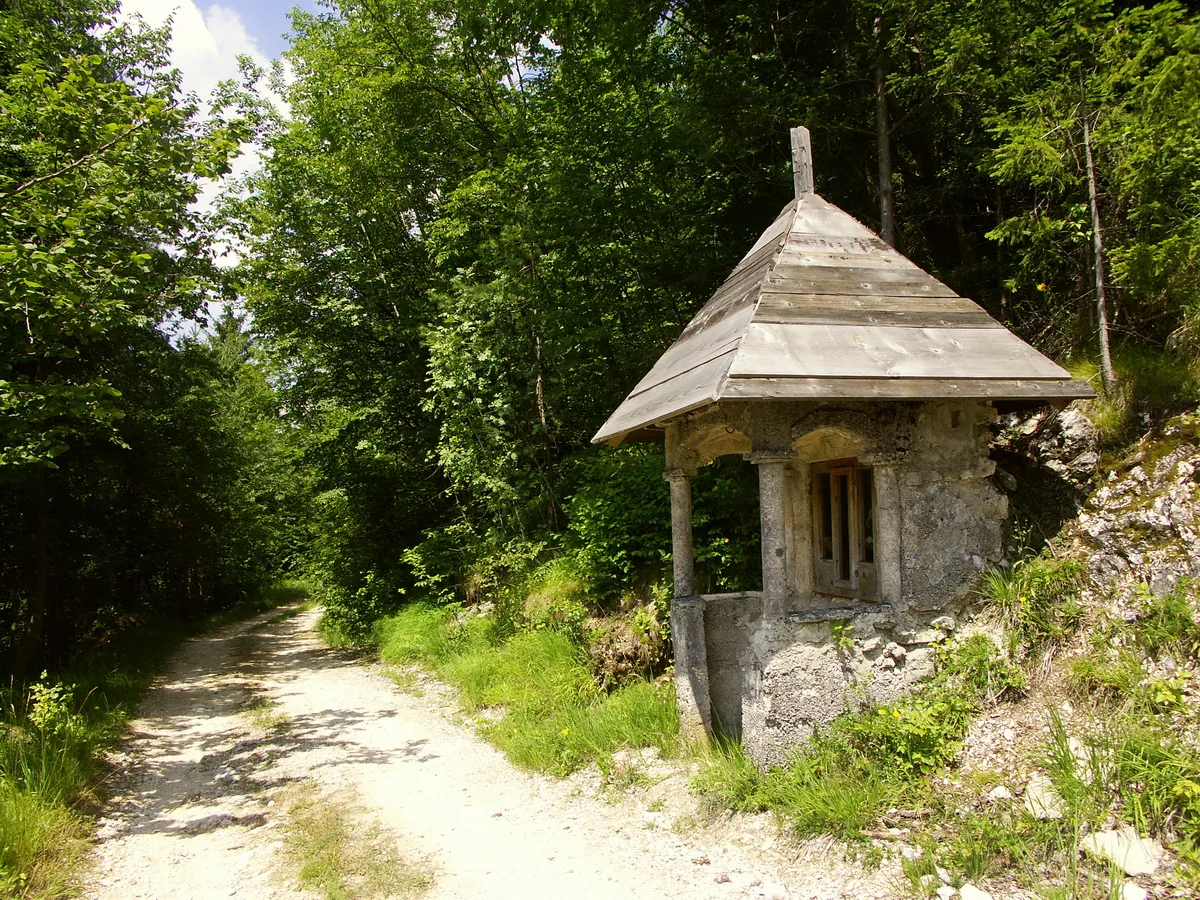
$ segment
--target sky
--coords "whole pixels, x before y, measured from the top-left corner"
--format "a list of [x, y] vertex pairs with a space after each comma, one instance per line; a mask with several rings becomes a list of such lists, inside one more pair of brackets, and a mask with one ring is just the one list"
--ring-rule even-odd
[[[172, 64], [181, 71], [183, 89], [206, 101], [219, 81], [239, 77], [238, 56], [247, 55], [265, 69], [288, 46], [282, 35], [290, 28], [288, 14], [294, 5], [315, 12], [316, 0], [223, 0], [216, 2], [201, 0], [121, 0], [121, 16], [140, 15], [150, 26], [161, 26], [173, 15], [172, 40]], [[241, 156], [234, 161], [231, 178], [242, 177], [258, 167], [261, 157], [256, 147], [245, 145]], [[221, 188], [220, 182], [208, 182], [201, 185], [196, 207], [202, 212], [210, 209]], [[240, 257], [236, 246], [218, 243], [225, 251], [218, 259], [218, 265], [234, 265]], [[189, 324], [183, 331], [195, 330]]]
[[140, 14], [149, 25], [160, 26], [174, 13], [172, 37], [173, 63], [181, 70], [185, 90], [196, 92], [204, 100], [220, 80], [238, 77], [237, 56], [247, 55], [264, 68], [288, 46], [283, 34], [289, 29], [288, 13], [294, 5], [315, 11], [315, 0], [223, 0], [209, 3], [204, 0], [121, 0], [124, 14]]

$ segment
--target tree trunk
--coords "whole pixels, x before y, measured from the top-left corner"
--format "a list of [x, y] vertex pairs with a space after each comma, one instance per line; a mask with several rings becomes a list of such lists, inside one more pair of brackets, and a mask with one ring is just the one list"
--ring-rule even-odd
[[[875, 117], [878, 159], [879, 202], [880, 206], [880, 236], [889, 246], [896, 247], [895, 233], [894, 206], [892, 184], [892, 166], [890, 142], [889, 116], [886, 89], [886, 73], [884, 63], [884, 53], [881, 45], [874, 73], [875, 85]], [[882, 44], [882, 20], [878, 17], [875, 21], [875, 36]]]
[[10, 674], [19, 681], [25, 677], [42, 644], [47, 604], [50, 549], [49, 504], [43, 470], [39, 469], [35, 476], [34, 517], [35, 533], [35, 578], [25, 625], [25, 629], [10, 666]]
[[1102, 233], [1098, 204], [1096, 175], [1092, 152], [1084, 76], [1081, 66], [1079, 75], [1080, 83], [1084, 146], [1089, 192], [1090, 210], [1093, 234], [1094, 270], [1096, 289], [1096, 318], [1100, 349], [1100, 362], [1102, 381], [1105, 392], [1111, 394], [1117, 388], [1117, 381], [1112, 364], [1109, 341]]
[[554, 457], [545, 404], [540, 334], [534, 333], [536, 367], [536, 380], [535, 391], [538, 415], [543, 435], [544, 449], [545, 478], [547, 489], [547, 526], [553, 533], [558, 530], [556, 491], [554, 475]]

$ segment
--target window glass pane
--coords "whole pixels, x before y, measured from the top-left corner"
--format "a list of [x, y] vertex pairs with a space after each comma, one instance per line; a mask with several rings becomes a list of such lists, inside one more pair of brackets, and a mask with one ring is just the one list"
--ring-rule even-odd
[[835, 493], [838, 506], [838, 544], [837, 551], [839, 580], [850, 580], [851, 559], [850, 526], [851, 528], [849, 481], [848, 474], [839, 474], [834, 476], [836, 480]]
[[819, 511], [819, 522], [820, 534], [818, 535], [820, 558], [826, 560], [833, 560], [833, 535], [831, 489], [831, 477], [829, 473], [820, 473], [817, 480]]
[[874, 563], [873, 484], [873, 474], [871, 469], [858, 469], [857, 473], [859, 484], [859, 508], [861, 519], [861, 524], [863, 555], [863, 562]]

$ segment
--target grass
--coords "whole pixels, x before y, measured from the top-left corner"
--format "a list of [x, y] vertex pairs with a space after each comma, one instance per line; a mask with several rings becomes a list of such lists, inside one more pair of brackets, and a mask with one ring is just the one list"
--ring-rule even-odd
[[1078, 561], [1041, 555], [1016, 561], [1009, 569], [989, 569], [982, 576], [979, 591], [990, 603], [992, 611], [999, 616], [1007, 631], [1028, 649], [1038, 649], [1057, 643], [1077, 631], [1081, 623], [1083, 610], [1078, 597], [1083, 578], [1083, 567]]
[[593, 761], [608, 770], [613, 753], [621, 748], [655, 746], [665, 753], [673, 752], [678, 742], [678, 717], [672, 688], [642, 680], [608, 693], [597, 686], [580, 647], [561, 631], [544, 629], [507, 634], [487, 617], [469, 617], [459, 622], [453, 609], [416, 603], [380, 623], [377, 630], [378, 651], [385, 662], [399, 664], [418, 662], [430, 666], [438, 676], [458, 689], [464, 706], [471, 712], [498, 707], [503, 715], [480, 726], [483, 734], [523, 768], [564, 776]]
[[1102, 389], [1098, 363], [1090, 359], [1075, 359], [1065, 363], [1074, 378], [1089, 382], [1097, 391], [1097, 399], [1081, 403], [1081, 408], [1094, 425], [1102, 448], [1113, 449], [1134, 440], [1149, 427], [1179, 413], [1195, 408], [1200, 399], [1200, 368], [1197, 364], [1161, 351], [1130, 347], [1117, 349], [1113, 355], [1114, 370], [1118, 380], [1118, 387], [1113, 395], [1105, 395]]
[[269, 732], [284, 728], [289, 724], [288, 717], [279, 710], [276, 702], [264, 697], [254, 699], [241, 714], [248, 718], [253, 728], [261, 732]]
[[397, 848], [395, 838], [379, 826], [363, 823], [363, 812], [353, 797], [345, 794], [322, 798], [316, 796], [314, 788], [310, 784], [300, 790], [299, 797], [291, 801], [284, 847], [297, 866], [297, 877], [304, 887], [322, 892], [328, 900], [367, 900], [385, 897], [411, 898], [420, 896], [433, 881], [429, 874], [403, 859]]
[[151, 623], [114, 636], [85, 655], [70, 670], [52, 675], [45, 673], [33, 683], [0, 689], [0, 896], [23, 898], [54, 898], [76, 896], [87, 858], [92, 825], [89, 816], [98, 808], [104, 771], [100, 755], [122, 734], [126, 723], [157, 671], [181, 640], [191, 635], [307, 596], [308, 586], [298, 581], [280, 583], [251, 601], [232, 607], [201, 621]]

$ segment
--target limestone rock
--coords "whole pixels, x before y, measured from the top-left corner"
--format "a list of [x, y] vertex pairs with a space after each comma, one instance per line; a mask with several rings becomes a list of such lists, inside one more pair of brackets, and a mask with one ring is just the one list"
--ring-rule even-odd
[[1091, 495], [1074, 528], [1075, 536], [1088, 546], [1089, 574], [1095, 583], [1123, 585], [1127, 596], [1139, 583], [1146, 583], [1155, 594], [1169, 593], [1182, 579], [1200, 575], [1200, 455], [1200, 415], [1189, 415], [1170, 420], [1161, 435], [1138, 446], [1126, 464], [1130, 468], [1113, 471], [1111, 479]]
[[1082, 485], [1091, 478], [1100, 460], [1096, 431], [1090, 420], [1079, 409], [1069, 408], [1058, 412], [1042, 410], [1029, 417], [1014, 413], [1001, 417], [996, 421], [1001, 430], [995, 444], [998, 448], [1029, 457], [1064, 479]]
[[959, 892], [961, 900], [992, 900], [992, 896], [987, 892], [969, 883], [965, 883], [961, 888]]
[[1043, 775], [1038, 774], [1031, 777], [1026, 787], [1024, 798], [1024, 805], [1028, 812], [1036, 818], [1043, 820], [1059, 819], [1063, 818], [1062, 799], [1054, 789], [1051, 780]]
[[1013, 793], [1006, 787], [1001, 785], [992, 789], [987, 795], [988, 799], [994, 802], [1013, 799]]
[[936, 894], [940, 900], [951, 900], [957, 896], [959, 892], [951, 886], [947, 885], [942, 885], [936, 889]]
[[1122, 886], [1120, 894], [1120, 900], [1147, 900], [1148, 896], [1148, 892], [1134, 881], [1126, 881]]
[[1163, 848], [1157, 840], [1146, 838], [1141, 838], [1133, 828], [1127, 826], [1117, 830], [1106, 830], [1087, 835], [1080, 840], [1079, 845], [1080, 849], [1089, 855], [1112, 862], [1121, 868], [1129, 876], [1151, 874], [1156, 871], [1163, 854]]

